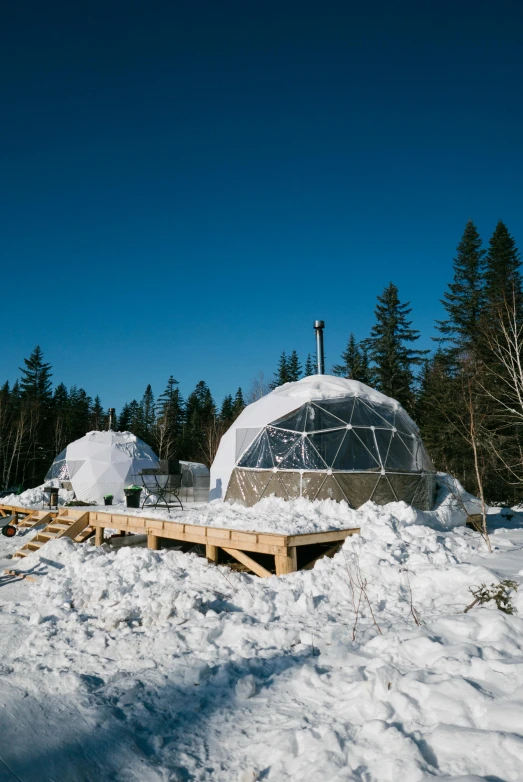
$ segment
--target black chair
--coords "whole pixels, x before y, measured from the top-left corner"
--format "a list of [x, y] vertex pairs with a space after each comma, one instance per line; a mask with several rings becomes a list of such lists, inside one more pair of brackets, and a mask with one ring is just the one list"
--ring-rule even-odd
[[178, 461], [171, 460], [160, 460], [160, 468], [145, 468], [138, 476], [147, 492], [142, 505], [142, 510], [149, 497], [155, 498], [156, 502], [152, 507], [157, 508], [159, 505], [171, 511], [171, 506], [178, 507], [183, 511], [183, 505], [180, 499], [179, 494], [181, 487], [182, 478], [181, 467]]

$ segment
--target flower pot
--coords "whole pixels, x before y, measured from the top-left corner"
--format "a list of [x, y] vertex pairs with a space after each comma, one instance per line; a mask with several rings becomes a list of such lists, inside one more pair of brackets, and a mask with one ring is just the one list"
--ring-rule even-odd
[[129, 508], [140, 508], [140, 497], [142, 490], [141, 488], [130, 488], [128, 489], [124, 489], [124, 493], [126, 498], [126, 506]]
[[113, 497], [104, 497], [104, 504], [107, 506], [112, 505], [113, 499]]

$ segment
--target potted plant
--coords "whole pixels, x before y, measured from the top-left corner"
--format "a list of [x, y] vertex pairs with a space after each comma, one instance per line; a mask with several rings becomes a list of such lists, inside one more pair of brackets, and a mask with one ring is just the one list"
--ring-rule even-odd
[[124, 493], [126, 498], [126, 506], [129, 508], [140, 508], [140, 496], [142, 491], [142, 487], [132, 485], [124, 489]]
[[112, 503], [114, 495], [110, 494], [106, 495], [104, 495], [104, 503], [106, 506], [111, 505], [112, 505]]

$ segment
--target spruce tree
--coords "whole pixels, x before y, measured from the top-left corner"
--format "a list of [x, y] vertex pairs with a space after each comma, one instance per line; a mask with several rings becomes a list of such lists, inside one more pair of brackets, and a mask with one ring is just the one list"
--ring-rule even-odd
[[158, 399], [156, 412], [157, 418], [155, 445], [159, 458], [171, 459], [180, 458], [184, 456], [182, 439], [185, 419], [183, 398], [180, 393], [177, 380], [171, 375], [168, 380], [166, 388]]
[[119, 416], [118, 417], [118, 430], [122, 432], [129, 431], [131, 424], [131, 412], [129, 408], [129, 404], [125, 403], [123, 406]]
[[315, 369], [312, 358], [310, 353], [309, 353], [306, 360], [304, 370], [304, 377], [308, 377], [313, 375], [314, 373], [315, 375]]
[[298, 355], [296, 350], [293, 350], [287, 361], [287, 371], [289, 379], [289, 382], [295, 382], [299, 380], [301, 376], [302, 370]]
[[90, 411], [90, 429], [99, 431], [104, 430], [106, 426], [106, 416], [99, 394], [95, 398]]
[[146, 388], [140, 404], [141, 408], [142, 428], [141, 438], [148, 444], [151, 444], [153, 431], [155, 423], [155, 405], [154, 396], [151, 385], [149, 383]]
[[233, 410], [234, 420], [237, 418], [244, 409], [246, 405], [244, 400], [243, 393], [241, 387], [239, 387], [235, 395], [233, 406]]
[[42, 402], [48, 402], [51, 398], [51, 365], [43, 361], [43, 352], [38, 344], [32, 352], [29, 358], [24, 360], [25, 368], [20, 368], [22, 375], [20, 382], [20, 388], [24, 397]]
[[406, 318], [412, 311], [408, 303], [401, 303], [398, 296], [398, 288], [391, 282], [379, 297], [375, 312], [376, 322], [372, 329], [370, 338], [365, 341], [369, 351], [369, 356], [373, 363], [372, 372], [374, 383], [380, 391], [398, 400], [404, 407], [411, 408], [414, 400], [414, 367], [423, 363], [423, 358], [429, 351], [416, 350], [408, 347], [408, 343], [413, 343], [419, 339], [419, 332], [411, 328], [412, 322]]
[[450, 283], [442, 301], [448, 317], [446, 321], [437, 321], [437, 328], [441, 335], [437, 341], [449, 344], [451, 352], [455, 355], [473, 352], [478, 348], [480, 322], [484, 300], [484, 251], [481, 245], [481, 239], [474, 223], [469, 220], [466, 225], [462, 239], [457, 248], [457, 254], [454, 260], [454, 281]]
[[224, 399], [221, 406], [220, 411], [219, 417], [221, 422], [228, 427], [233, 422], [234, 418], [234, 404], [233, 400], [232, 395], [228, 394]]
[[496, 316], [506, 303], [511, 307], [514, 302], [518, 322], [523, 324], [523, 299], [520, 255], [513, 238], [508, 231], [504, 223], [500, 219], [490, 240], [486, 257], [485, 280], [485, 300], [488, 318]]
[[342, 377], [359, 381], [368, 384], [371, 382], [371, 375], [367, 350], [365, 344], [356, 342], [355, 336], [351, 332], [345, 351], [341, 354], [342, 363], [338, 364], [333, 367], [333, 374]]
[[277, 370], [275, 374], [275, 379], [270, 386], [271, 390], [290, 381], [289, 363], [289, 359], [283, 350], [278, 363]]

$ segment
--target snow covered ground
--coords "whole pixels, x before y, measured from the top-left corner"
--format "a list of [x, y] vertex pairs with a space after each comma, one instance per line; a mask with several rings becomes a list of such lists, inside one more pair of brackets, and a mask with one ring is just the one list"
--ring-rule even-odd
[[[0, 580], [0, 782], [161, 782], [250, 782], [254, 780], [320, 782], [415, 782], [431, 779], [498, 782], [523, 780], [523, 592], [513, 594], [516, 615], [506, 615], [490, 605], [463, 612], [472, 599], [469, 588], [509, 578], [523, 581], [523, 519], [518, 514], [509, 521], [492, 512], [494, 554], [488, 555], [479, 534], [457, 524], [463, 518], [444, 495], [434, 513], [419, 513], [399, 502], [383, 507], [369, 503], [357, 512], [328, 501], [309, 505], [268, 500], [258, 510], [209, 505], [205, 514], [231, 514], [257, 525], [263, 517], [278, 530], [285, 512], [287, 521], [311, 518], [328, 525], [341, 518], [345, 526], [361, 526], [361, 534], [347, 539], [341, 552], [313, 568], [280, 578], [259, 579], [208, 564], [195, 555], [135, 548], [109, 549], [57, 540], [22, 562], [3, 559], [0, 565], [28, 569], [37, 582]], [[0, 556], [5, 557], [23, 541], [19, 536], [11, 540], [0, 537]]]

